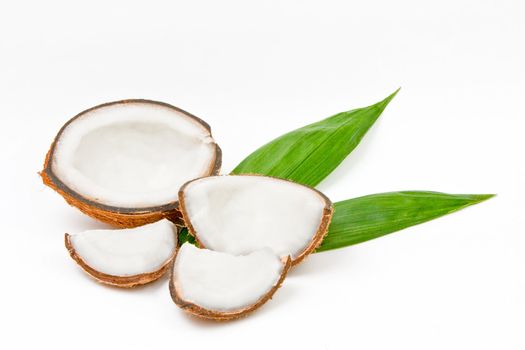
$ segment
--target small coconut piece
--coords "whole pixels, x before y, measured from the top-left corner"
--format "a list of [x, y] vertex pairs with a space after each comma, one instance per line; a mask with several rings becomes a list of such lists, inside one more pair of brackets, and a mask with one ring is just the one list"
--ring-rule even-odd
[[291, 256], [293, 265], [298, 263], [319, 245], [327, 232], [333, 210], [331, 201], [324, 195], [315, 189], [289, 181], [271, 177], [255, 175], [230, 175], [228, 176], [214, 176], [193, 180], [184, 185], [179, 192], [179, 198], [182, 214], [190, 233], [194, 235], [199, 246], [213, 250], [238, 255], [269, 247], [279, 257]]
[[282, 259], [277, 256], [269, 249], [258, 250], [247, 255], [239, 256], [198, 248], [186, 242], [180, 248], [173, 263], [170, 279], [170, 290], [173, 301], [185, 311], [199, 317], [216, 320], [229, 320], [243, 317], [257, 309], [270, 299], [282, 283], [291, 265], [291, 261], [289, 257]]
[[182, 184], [194, 178], [217, 174], [221, 163], [221, 151], [213, 139], [209, 125], [200, 119], [176, 107], [164, 103], [146, 100], [125, 100], [100, 105], [82, 112], [67, 122], [59, 131], [47, 155], [41, 175], [44, 183], [62, 195], [68, 203], [95, 218], [118, 227], [133, 227], [157, 221], [163, 218], [179, 219], [177, 193]]
[[73, 235], [65, 234], [65, 244], [72, 258], [79, 264], [82, 269], [99, 282], [119, 287], [127, 288], [148, 283], [157, 280], [168, 270], [176, 251], [177, 243], [177, 230], [174, 224], [165, 219], [154, 223], [131, 229], [109, 230], [89, 230]]

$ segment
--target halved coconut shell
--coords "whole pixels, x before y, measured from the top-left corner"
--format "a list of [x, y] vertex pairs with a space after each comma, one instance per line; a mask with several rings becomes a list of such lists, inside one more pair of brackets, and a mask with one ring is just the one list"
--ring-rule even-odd
[[80, 113], [67, 122], [59, 131], [47, 154], [41, 174], [43, 182], [64, 197], [67, 202], [93, 218], [118, 227], [135, 227], [167, 218], [176, 223], [181, 223], [177, 197], [178, 190], [183, 183], [194, 178], [217, 174], [221, 165], [221, 150], [212, 138], [210, 126], [200, 119], [178, 108], [165, 103], [147, 100], [122, 100], [96, 106]]
[[95, 230], [87, 231], [74, 235], [65, 234], [65, 245], [70, 255], [85, 272], [100, 283], [123, 288], [129, 288], [149, 283], [159, 279], [169, 268], [177, 250], [177, 229], [174, 224], [166, 220], [162, 220], [157, 222], [140, 227], [130, 229], [110, 230]]
[[200, 247], [236, 255], [245, 254], [268, 247], [281, 257], [291, 256], [292, 265], [298, 264], [321, 243], [328, 230], [333, 212], [332, 202], [323, 194], [312, 188], [283, 179], [259, 175], [230, 175], [226, 176], [212, 176], [189, 181], [179, 191], [180, 208], [186, 225]]
[[173, 301], [181, 308], [188, 313], [198, 317], [218, 321], [224, 321], [245, 317], [271, 299], [275, 292], [282, 284], [291, 265], [291, 257], [279, 258], [268, 249], [254, 252], [245, 256], [233, 256], [229, 254], [198, 248], [186, 242], [179, 249], [172, 265], [169, 287]]

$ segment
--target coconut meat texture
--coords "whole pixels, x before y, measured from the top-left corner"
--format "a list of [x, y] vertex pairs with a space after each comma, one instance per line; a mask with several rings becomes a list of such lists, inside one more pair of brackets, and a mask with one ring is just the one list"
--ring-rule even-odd
[[240, 314], [251, 311], [268, 299], [278, 287], [286, 272], [290, 262], [279, 258], [269, 249], [259, 250], [243, 256], [236, 256], [224, 253], [198, 248], [186, 242], [180, 248], [175, 259], [170, 282], [170, 286], [175, 302], [188, 311], [212, 318], [227, 318], [227, 314]]
[[139, 100], [117, 102], [99, 106], [82, 113], [67, 124], [58, 135], [51, 153], [51, 172], [70, 190], [85, 198], [104, 205], [122, 208], [144, 208], [161, 206], [176, 200], [178, 191], [182, 184], [192, 179], [214, 173], [218, 150], [207, 125], [200, 120], [174, 107], [158, 102]]
[[169, 221], [165, 219], [154, 223], [131, 229], [105, 230], [89, 230], [81, 233], [65, 236], [70, 245], [70, 252], [85, 265], [96, 272], [108, 275], [125, 277], [151, 273], [158, 271], [171, 261], [175, 253], [177, 245], [176, 227]]
[[237, 176], [216, 176], [199, 179], [190, 182], [181, 189], [179, 197], [184, 218], [190, 229], [201, 245], [209, 249], [237, 255], [268, 248], [281, 257], [290, 255], [295, 260], [314, 249], [320, 242], [326, 233], [332, 212], [331, 202], [319, 192], [308, 187], [289, 181], [263, 176], [235, 175]]

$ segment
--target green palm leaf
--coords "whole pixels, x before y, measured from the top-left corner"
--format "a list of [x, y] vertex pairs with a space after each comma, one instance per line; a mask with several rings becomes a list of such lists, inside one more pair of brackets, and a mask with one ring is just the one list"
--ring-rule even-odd
[[393, 232], [440, 217], [486, 200], [495, 195], [489, 194], [476, 195], [462, 194], [449, 194], [434, 192], [411, 191], [375, 194], [334, 203], [334, 215], [327, 235], [317, 251], [322, 251], [344, 247], [380, 237]]
[[326, 119], [290, 132], [268, 143], [251, 154], [245, 159], [233, 170], [231, 174], [260, 174], [288, 179], [300, 183], [311, 186], [315, 186], [331, 173], [355, 148], [389, 103], [395, 96], [399, 89], [382, 101], [370, 106], [340, 113]]

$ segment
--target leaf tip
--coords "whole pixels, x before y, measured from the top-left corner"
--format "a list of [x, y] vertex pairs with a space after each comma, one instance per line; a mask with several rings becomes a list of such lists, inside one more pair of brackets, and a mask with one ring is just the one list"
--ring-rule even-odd
[[400, 87], [397, 89], [391, 94], [383, 100], [375, 105], [379, 106], [381, 109], [381, 111], [385, 109], [386, 107], [397, 94], [400, 91], [401, 87]]
[[478, 194], [480, 195], [475, 195], [475, 199], [474, 201], [475, 203], [479, 203], [487, 200], [496, 196], [496, 194]]
[[388, 103], [396, 96], [401, 89], [401, 87], [398, 87], [397, 89], [384, 100], [385, 101]]

